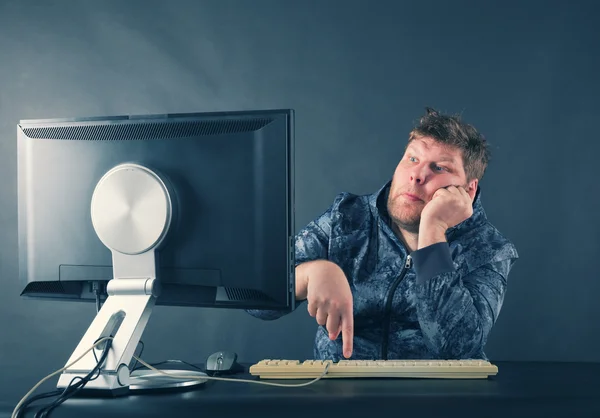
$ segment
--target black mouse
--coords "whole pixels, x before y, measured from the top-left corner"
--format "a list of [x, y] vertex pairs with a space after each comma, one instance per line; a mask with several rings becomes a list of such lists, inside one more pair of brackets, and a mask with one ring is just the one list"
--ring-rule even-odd
[[220, 351], [212, 354], [207, 358], [205, 371], [209, 375], [214, 375], [238, 373], [243, 371], [244, 369], [241, 365], [237, 363], [237, 353], [226, 351]]

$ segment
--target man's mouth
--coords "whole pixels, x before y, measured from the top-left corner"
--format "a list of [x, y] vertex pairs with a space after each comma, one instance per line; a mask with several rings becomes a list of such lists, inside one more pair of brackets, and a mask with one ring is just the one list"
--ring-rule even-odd
[[422, 199], [415, 195], [408, 193], [403, 193], [402, 196], [408, 200], [411, 201], [422, 201]]

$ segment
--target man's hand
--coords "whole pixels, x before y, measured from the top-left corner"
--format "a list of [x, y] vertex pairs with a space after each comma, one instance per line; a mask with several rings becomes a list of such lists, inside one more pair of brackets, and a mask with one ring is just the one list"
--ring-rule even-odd
[[327, 328], [330, 340], [335, 340], [342, 332], [343, 348], [343, 354], [346, 358], [350, 358], [353, 348], [353, 304], [352, 295], [348, 281], [342, 269], [334, 263], [323, 260], [316, 260], [299, 266], [304, 268], [303, 275], [306, 279], [306, 298], [308, 302], [308, 311], [311, 316], [316, 318], [318, 324]]
[[473, 214], [473, 198], [463, 187], [449, 186], [437, 190], [432, 197], [431, 201], [426, 204], [422, 211], [419, 232], [418, 248], [422, 248], [437, 242], [445, 241], [445, 233], [447, 229], [453, 227], [467, 219]]

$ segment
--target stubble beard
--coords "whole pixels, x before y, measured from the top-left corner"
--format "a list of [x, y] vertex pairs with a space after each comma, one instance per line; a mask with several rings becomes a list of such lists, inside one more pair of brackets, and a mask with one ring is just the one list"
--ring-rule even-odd
[[[419, 230], [422, 209], [415, 211], [407, 205], [400, 202], [394, 202], [394, 200], [389, 198], [387, 204], [388, 213], [397, 229], [398, 228], [412, 234], [418, 234]], [[397, 196], [395, 200], [400, 200], [401, 196]]]

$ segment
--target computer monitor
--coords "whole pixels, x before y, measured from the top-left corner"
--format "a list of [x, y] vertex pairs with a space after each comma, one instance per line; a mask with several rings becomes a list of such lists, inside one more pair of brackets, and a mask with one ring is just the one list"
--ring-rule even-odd
[[[294, 224], [294, 113], [291, 109], [272, 110], [34, 120], [22, 120], [18, 125], [18, 186], [19, 274], [23, 297], [50, 299], [58, 301], [106, 301], [69, 361], [74, 360], [102, 337], [114, 336], [101, 378], [88, 383], [87, 389], [106, 390], [117, 395], [134, 386], [128, 368], [153, 306], [158, 305], [247, 309], [293, 310], [295, 303], [293, 228]], [[65, 387], [74, 377], [83, 375], [97, 364], [91, 352], [62, 374], [58, 387]]]

